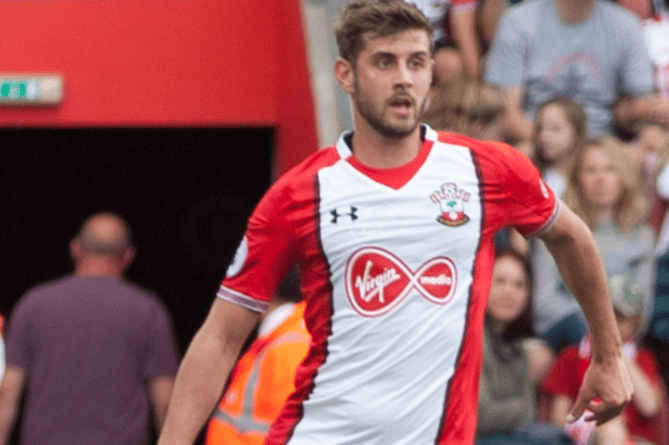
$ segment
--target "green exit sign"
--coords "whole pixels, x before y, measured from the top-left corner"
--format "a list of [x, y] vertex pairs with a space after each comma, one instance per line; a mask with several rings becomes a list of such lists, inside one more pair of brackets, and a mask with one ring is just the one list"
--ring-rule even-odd
[[63, 95], [63, 79], [60, 75], [46, 74], [0, 74], [0, 105], [55, 105], [61, 102]]

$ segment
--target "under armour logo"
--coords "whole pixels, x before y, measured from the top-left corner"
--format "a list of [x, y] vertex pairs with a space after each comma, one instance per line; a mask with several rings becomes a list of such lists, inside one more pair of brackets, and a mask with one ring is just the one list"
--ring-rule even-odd
[[357, 208], [353, 206], [350, 206], [350, 212], [347, 212], [339, 213], [336, 208], [329, 212], [332, 216], [331, 223], [337, 224], [336, 223], [338, 222], [338, 218], [344, 216], [349, 216], [352, 220], [356, 220], [358, 217], [356, 213], [357, 212]]

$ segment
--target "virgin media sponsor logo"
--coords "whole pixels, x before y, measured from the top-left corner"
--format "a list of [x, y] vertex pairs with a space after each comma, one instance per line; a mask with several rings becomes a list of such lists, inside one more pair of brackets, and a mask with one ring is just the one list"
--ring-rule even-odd
[[347, 297], [352, 307], [363, 316], [373, 317], [385, 314], [400, 304], [403, 299], [414, 289], [422, 296], [433, 303], [442, 305], [448, 303], [452, 299], [457, 283], [457, 273], [453, 261], [446, 257], [436, 257], [427, 261], [414, 272], [396, 256], [390, 252], [376, 247], [365, 247], [355, 252], [347, 262], [345, 276]]

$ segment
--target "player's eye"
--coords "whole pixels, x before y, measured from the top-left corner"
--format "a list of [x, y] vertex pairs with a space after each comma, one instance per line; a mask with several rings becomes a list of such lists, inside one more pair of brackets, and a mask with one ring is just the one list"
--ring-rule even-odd
[[383, 57], [385, 58], [380, 58], [377, 62], [377, 66], [380, 68], [390, 68], [392, 65], [392, 60], [389, 58]]

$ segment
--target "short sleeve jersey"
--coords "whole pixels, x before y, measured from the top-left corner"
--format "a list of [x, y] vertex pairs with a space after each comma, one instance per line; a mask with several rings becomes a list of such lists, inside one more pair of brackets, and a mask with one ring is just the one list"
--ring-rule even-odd
[[300, 267], [301, 289], [306, 302], [305, 321], [312, 338], [311, 350], [297, 374], [296, 388], [265, 443], [300, 445], [319, 443], [363, 444], [471, 444], [474, 438], [482, 344], [483, 316], [490, 284], [494, 235], [501, 227], [512, 226], [527, 236], [545, 229], [557, 214], [559, 202], [543, 183], [535, 166], [517, 150], [501, 143], [484, 143], [456, 134], [443, 134], [422, 126], [423, 144], [417, 157], [407, 165], [392, 169], [374, 169], [363, 165], [351, 154], [350, 135], [343, 135], [335, 146], [320, 150], [277, 181], [260, 202], [249, 221], [247, 231], [217, 295], [253, 310], [263, 310], [281, 277], [295, 261]]

